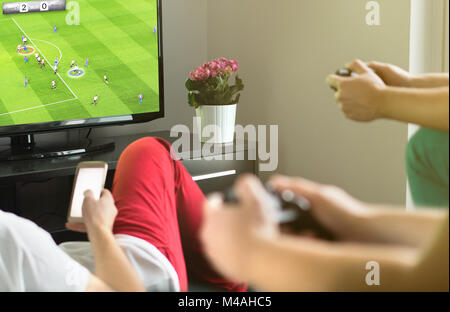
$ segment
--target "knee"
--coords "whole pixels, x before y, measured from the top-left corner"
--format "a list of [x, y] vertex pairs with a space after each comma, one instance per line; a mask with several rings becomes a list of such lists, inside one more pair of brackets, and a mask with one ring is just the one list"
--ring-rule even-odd
[[138, 140], [133, 143], [126, 148], [122, 154], [121, 159], [127, 159], [135, 161], [144, 161], [157, 160], [162, 161], [172, 155], [172, 151], [170, 143], [160, 138], [151, 137], [147, 137]]
[[169, 150], [168, 147], [170, 148], [170, 144], [161, 139], [153, 137], [147, 137], [138, 140], [129, 145], [125, 150], [124, 153], [136, 153], [151, 154], [155, 152], [159, 152], [163, 151], [167, 152]]

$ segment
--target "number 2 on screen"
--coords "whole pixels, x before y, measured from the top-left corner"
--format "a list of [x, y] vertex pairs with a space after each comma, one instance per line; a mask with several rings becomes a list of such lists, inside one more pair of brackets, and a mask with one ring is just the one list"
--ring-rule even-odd
[[20, 13], [27, 13], [28, 11], [28, 4], [26, 3], [20, 3]]

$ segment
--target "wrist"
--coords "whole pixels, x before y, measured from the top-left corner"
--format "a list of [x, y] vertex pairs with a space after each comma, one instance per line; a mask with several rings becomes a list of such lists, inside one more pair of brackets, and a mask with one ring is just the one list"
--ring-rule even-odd
[[99, 238], [112, 237], [113, 235], [112, 231], [110, 228], [102, 226], [87, 226], [87, 233], [90, 240], [95, 240]]
[[260, 263], [262, 259], [267, 259], [266, 254], [265, 254], [269, 249], [269, 245], [277, 236], [270, 235], [266, 235], [261, 233], [254, 233], [250, 235], [250, 237], [247, 246], [245, 256], [242, 257], [243, 265], [242, 275], [245, 281], [250, 284], [261, 274], [260, 269]]
[[374, 205], [358, 201], [357, 204], [358, 205], [357, 212], [353, 213], [346, 226], [348, 230], [347, 235], [344, 239], [356, 241], [366, 241], [367, 231], [370, 227], [371, 221], [376, 214], [377, 209], [374, 209]]
[[410, 88], [419, 87], [421, 85], [420, 80], [421, 80], [419, 75], [416, 75], [410, 74], [406, 82], [406, 87]]
[[376, 99], [377, 103], [377, 108], [378, 114], [380, 118], [389, 118], [389, 96], [391, 88], [392, 87], [386, 86], [381, 88], [377, 89], [377, 95]]
[[250, 235], [253, 237], [249, 240], [247, 248], [246, 256], [242, 257], [241, 262], [242, 260], [242, 270], [241, 275], [246, 283], [251, 284], [253, 280], [256, 273], [254, 271], [257, 266], [258, 261], [261, 259], [261, 242], [262, 238], [257, 235]]

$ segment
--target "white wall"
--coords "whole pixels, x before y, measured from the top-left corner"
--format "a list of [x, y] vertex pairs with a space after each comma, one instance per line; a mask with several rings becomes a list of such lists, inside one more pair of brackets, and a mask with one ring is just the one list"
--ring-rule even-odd
[[403, 152], [407, 141], [407, 127], [398, 123], [383, 121], [370, 124], [359, 124], [345, 120], [333, 98], [333, 94], [325, 83], [326, 76], [354, 58], [373, 59], [395, 63], [405, 68], [409, 66], [409, 24], [410, 0], [381, 0], [381, 26], [371, 28], [365, 24], [365, 1], [357, 0], [279, 0], [208, 0], [208, 55], [210, 59], [220, 56], [236, 58], [241, 64], [241, 73], [246, 83], [238, 113], [238, 121], [243, 124], [276, 124], [280, 126], [280, 166], [278, 172], [340, 185], [358, 197], [368, 201], [405, 204], [406, 178]]

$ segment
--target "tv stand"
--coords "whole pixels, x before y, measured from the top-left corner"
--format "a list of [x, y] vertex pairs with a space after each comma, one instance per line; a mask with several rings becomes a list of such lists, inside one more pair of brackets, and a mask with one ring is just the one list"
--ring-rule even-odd
[[104, 152], [113, 151], [115, 144], [113, 140], [83, 138], [72, 142], [66, 139], [64, 140], [52, 140], [52, 142], [46, 143], [36, 143], [33, 133], [28, 135], [12, 136], [11, 140], [10, 148], [0, 152], [0, 161], [11, 161], [30, 160], [52, 158], [77, 155]]

